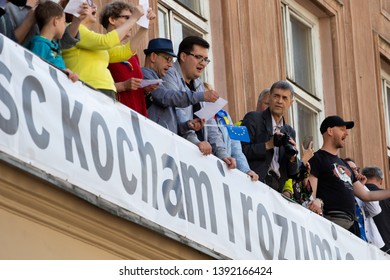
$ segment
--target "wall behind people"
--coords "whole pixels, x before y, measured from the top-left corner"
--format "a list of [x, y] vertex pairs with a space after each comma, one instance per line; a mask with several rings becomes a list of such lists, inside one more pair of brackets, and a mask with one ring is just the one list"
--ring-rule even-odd
[[[277, 30], [279, 23], [278, 15], [273, 12], [263, 12], [266, 11], [276, 11], [279, 6], [278, 1], [261, 1], [261, 4], [255, 1], [227, 1], [222, 4], [222, 17], [231, 19], [223, 22], [224, 48], [227, 67], [226, 72], [228, 93], [229, 107], [233, 120], [240, 120], [247, 112], [255, 110], [258, 93], [263, 88], [270, 85], [277, 80], [284, 79], [284, 66], [280, 54], [282, 45], [280, 43], [282, 39], [279, 32], [268, 32], [271, 30]], [[263, 28], [252, 28], [255, 26], [260, 26]], [[217, 29], [213, 34], [218, 33]], [[271, 48], [267, 46], [274, 46]]]

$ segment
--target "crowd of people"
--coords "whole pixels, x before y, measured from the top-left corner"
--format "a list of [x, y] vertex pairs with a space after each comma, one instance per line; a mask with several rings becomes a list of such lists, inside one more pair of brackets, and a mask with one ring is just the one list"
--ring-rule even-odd
[[[209, 102], [217, 102], [219, 93], [201, 79], [202, 74], [210, 61], [208, 57], [210, 44], [199, 36], [189, 36], [183, 39], [175, 54], [171, 40], [164, 38], [155, 38], [149, 41], [148, 46], [144, 49], [145, 63], [142, 68], [138, 55], [132, 51], [130, 43], [147, 35], [147, 30], [141, 26], [133, 37], [131, 32], [139, 18], [145, 14], [142, 5], [134, 6], [124, 1], [115, 1], [105, 5], [100, 13], [99, 23], [107, 31], [103, 34], [91, 30], [97, 20], [97, 7], [93, 1], [89, 0], [81, 4], [76, 14], [65, 14], [64, 9], [69, 1], [10, 0], [4, 7], [0, 7], [0, 32], [30, 50], [55, 67], [63, 70], [73, 82], [81, 80], [106, 95], [122, 103], [174, 133], [181, 136], [197, 146], [203, 155], [213, 154], [225, 162], [229, 169], [236, 168], [247, 175], [253, 181], [259, 180], [278, 192], [387, 252], [390, 248], [390, 191], [383, 188], [384, 172], [377, 166], [368, 166], [360, 170], [351, 158], [342, 159], [337, 155], [345, 145], [349, 130], [354, 127], [354, 121], [344, 121], [340, 116], [329, 116], [324, 119], [319, 130], [323, 138], [323, 146], [314, 153], [312, 142], [298, 149], [295, 141], [296, 133], [284, 118], [294, 100], [294, 88], [285, 80], [277, 81], [260, 93], [256, 110], [245, 115], [241, 123], [248, 131], [250, 142], [241, 142], [230, 138], [225, 126], [234, 124], [227, 110], [220, 110], [209, 121], [198, 117], [194, 114]], [[142, 87], [141, 83], [143, 79], [165, 81]], [[150, 8], [146, 13], [147, 19], [152, 21], [157, 17]]]

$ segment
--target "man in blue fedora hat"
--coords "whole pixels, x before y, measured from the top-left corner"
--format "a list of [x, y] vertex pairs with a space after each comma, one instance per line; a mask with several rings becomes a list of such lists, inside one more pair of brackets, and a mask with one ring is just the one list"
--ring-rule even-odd
[[173, 50], [173, 46], [171, 40], [164, 38], [156, 38], [149, 41], [148, 48], [144, 50], [145, 55], [148, 55], [154, 52], [155, 53], [164, 53], [169, 55], [172, 57], [176, 57], [176, 55]]
[[[192, 119], [182, 123], [178, 123], [176, 114], [175, 107], [186, 107], [204, 101], [211, 102], [215, 102], [219, 97], [217, 92], [213, 90], [198, 92], [193, 92], [190, 90], [178, 90], [167, 88], [165, 83], [161, 83], [153, 92], [145, 92], [148, 105], [148, 112], [149, 118], [164, 127], [170, 130], [176, 134], [181, 130], [197, 130], [202, 129], [205, 121], [198, 118]], [[163, 38], [156, 38], [149, 41], [148, 48], [144, 50], [146, 56], [145, 61], [145, 65], [142, 69], [144, 75], [144, 79], [154, 80], [155, 79], [162, 79], [173, 65], [173, 61], [176, 56], [173, 50], [173, 45], [171, 40]]]

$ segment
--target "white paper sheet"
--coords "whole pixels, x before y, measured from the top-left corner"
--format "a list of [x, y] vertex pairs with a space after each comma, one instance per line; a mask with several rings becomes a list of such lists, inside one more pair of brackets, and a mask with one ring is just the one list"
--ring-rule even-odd
[[150, 85], [160, 84], [164, 81], [161, 79], [157, 79], [153, 80], [142, 80], [141, 83], [141, 88], [142, 88], [146, 87]]
[[139, 4], [143, 6], [144, 10], [144, 14], [137, 22], [137, 24], [144, 28], [148, 29], [149, 25], [149, 20], [147, 18], [147, 12], [149, 8], [149, 0], [140, 0], [139, 3]]
[[64, 10], [65, 13], [71, 14], [77, 17], [81, 16], [80, 15], [79, 12], [81, 8], [79, 7], [87, 0], [70, 0], [66, 6]]
[[216, 102], [212, 103], [213, 102], [206, 102], [204, 103], [204, 107], [199, 110], [199, 111], [193, 113], [200, 118], [203, 118], [207, 120], [211, 119], [216, 113], [220, 110], [228, 103], [227, 100], [224, 99], [220, 97], [221, 98], [218, 98]]

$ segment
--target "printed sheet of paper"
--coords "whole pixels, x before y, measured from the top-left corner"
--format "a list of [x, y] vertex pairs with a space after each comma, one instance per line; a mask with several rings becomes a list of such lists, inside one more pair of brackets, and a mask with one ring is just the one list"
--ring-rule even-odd
[[224, 99], [220, 97], [221, 98], [218, 98], [216, 102], [212, 103], [213, 102], [206, 102], [204, 103], [204, 107], [199, 110], [199, 111], [193, 113], [200, 118], [203, 118], [207, 120], [211, 119], [216, 113], [220, 110], [228, 103], [227, 100]]
[[146, 87], [150, 85], [160, 84], [164, 81], [161, 79], [156, 79], [152, 80], [142, 80], [141, 83], [141, 88], [142, 88]]
[[80, 16], [79, 12], [81, 8], [79, 7], [86, 1], [84, 0], [70, 0], [66, 6], [65, 7], [64, 12], [70, 14], [74, 15], [74, 16], [78, 17]]
[[139, 4], [143, 6], [144, 10], [144, 14], [137, 22], [137, 24], [144, 28], [148, 29], [149, 25], [149, 20], [147, 18], [147, 12], [149, 8], [149, 0], [140, 0], [139, 3]]

